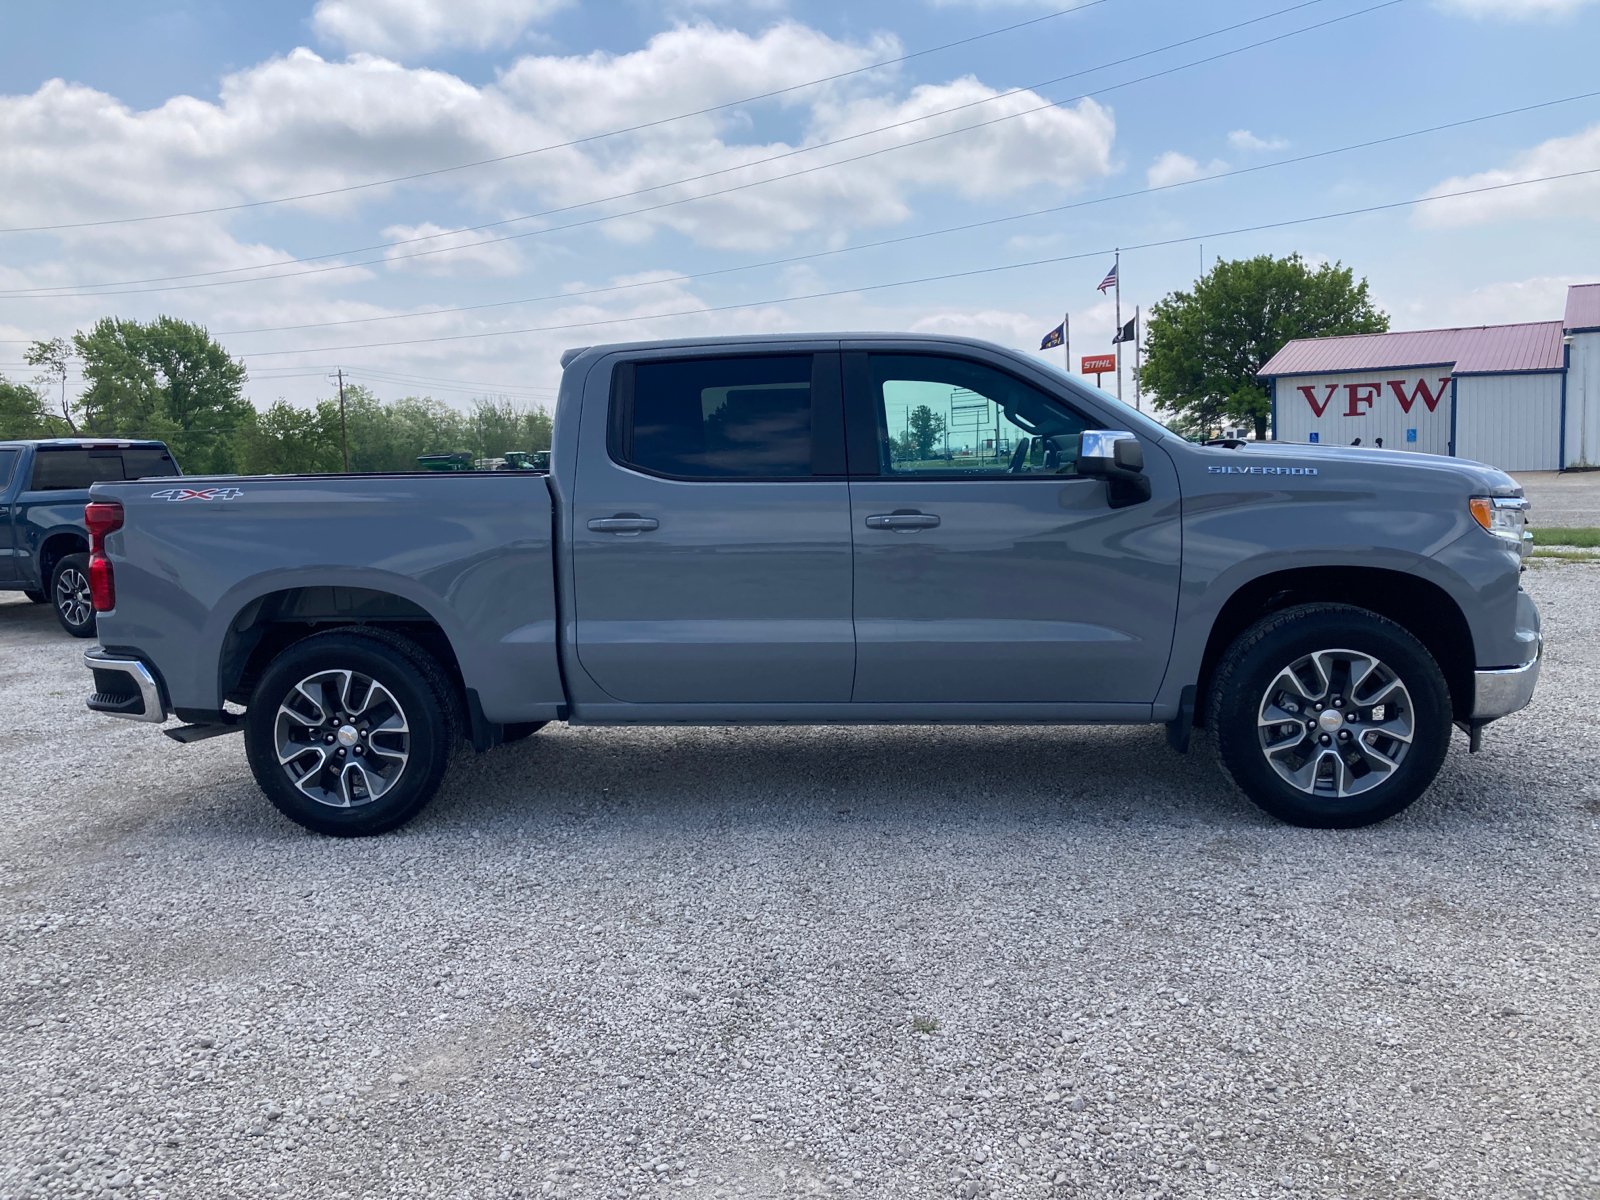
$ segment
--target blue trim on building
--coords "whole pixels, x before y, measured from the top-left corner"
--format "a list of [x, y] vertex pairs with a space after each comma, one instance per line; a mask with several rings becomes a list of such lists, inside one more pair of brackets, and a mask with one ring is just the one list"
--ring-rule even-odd
[[1563, 342], [1563, 366], [1561, 384], [1558, 447], [1558, 470], [1564, 471], [1566, 467], [1565, 460], [1565, 440], [1567, 417], [1567, 395], [1568, 373], [1570, 366], [1570, 343]]
[[1347, 374], [1368, 374], [1389, 371], [1408, 371], [1422, 369], [1450, 368], [1454, 366], [1453, 360], [1445, 362], [1356, 368], [1323, 371], [1305, 370], [1267, 374], [1258, 373], [1257, 378], [1270, 379]]
[[1449, 456], [1456, 457], [1457, 415], [1457, 387], [1456, 378], [1452, 373], [1450, 396], [1450, 427], [1448, 449]]

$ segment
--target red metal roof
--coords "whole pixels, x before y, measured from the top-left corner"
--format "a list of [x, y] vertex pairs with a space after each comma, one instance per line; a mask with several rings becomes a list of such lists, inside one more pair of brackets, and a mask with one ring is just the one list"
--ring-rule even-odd
[[1570, 286], [1568, 291], [1564, 325], [1567, 330], [1600, 328], [1600, 283]]
[[1392, 369], [1452, 364], [1456, 373], [1554, 370], [1562, 368], [1562, 321], [1301, 339], [1289, 342], [1260, 369], [1260, 376], [1306, 375], [1347, 371]]

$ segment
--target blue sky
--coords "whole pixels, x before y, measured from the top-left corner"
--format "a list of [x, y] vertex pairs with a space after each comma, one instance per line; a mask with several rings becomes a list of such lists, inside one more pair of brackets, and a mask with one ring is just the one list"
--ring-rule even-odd
[[[256, 403], [327, 395], [326, 373], [339, 365], [386, 397], [426, 392], [457, 404], [488, 393], [533, 403], [550, 396], [564, 346], [706, 333], [824, 329], [915, 329], [981, 336], [1029, 350], [1071, 310], [1074, 356], [1108, 349], [1114, 317], [1095, 286], [1124, 245], [1124, 315], [1192, 282], [1204, 259], [1293, 252], [1352, 265], [1399, 328], [1557, 318], [1566, 283], [1600, 279], [1600, 174], [1521, 187], [1521, 181], [1600, 167], [1600, 96], [1278, 167], [1285, 160], [1594, 91], [1600, 3], [1588, 0], [1218, 0], [1205, 4], [1126, 0], [1027, 3], [563, 3], [559, 0], [309, 0], [295, 4], [136, 3], [6, 4], [0, 11], [0, 228], [57, 227], [0, 234], [0, 373], [22, 380], [25, 341], [84, 329], [98, 317], [170, 314], [205, 323], [248, 367]], [[1458, 199], [1254, 232], [1225, 231], [1507, 183], [1520, 185]], [[874, 64], [1030, 20], [1029, 26], [867, 71]], [[503, 155], [514, 159], [376, 187], [350, 187]], [[719, 104], [717, 112], [605, 137]]]

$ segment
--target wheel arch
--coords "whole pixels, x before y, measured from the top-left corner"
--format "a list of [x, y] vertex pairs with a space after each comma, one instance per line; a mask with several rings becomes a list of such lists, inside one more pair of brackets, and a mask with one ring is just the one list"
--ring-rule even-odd
[[1449, 688], [1454, 717], [1463, 720], [1470, 716], [1474, 696], [1475, 648], [1469, 623], [1457, 602], [1441, 586], [1408, 572], [1382, 568], [1339, 566], [1311, 566], [1271, 572], [1246, 581], [1231, 594], [1213, 621], [1202, 656], [1196, 690], [1195, 724], [1205, 724], [1211, 683], [1221, 656], [1239, 635], [1264, 616], [1294, 605], [1316, 602], [1346, 603], [1395, 621], [1418, 639], [1438, 663]]
[[86, 534], [75, 528], [67, 527], [50, 531], [41, 539], [38, 552], [41, 587], [48, 590], [55, 567], [63, 557], [76, 553], [89, 553], [90, 547]]
[[218, 695], [225, 700], [247, 705], [256, 684], [270, 662], [289, 647], [317, 633], [353, 626], [380, 626], [409, 637], [435, 659], [456, 688], [463, 707], [469, 703], [464, 674], [450, 633], [438, 614], [416, 598], [379, 586], [307, 584], [276, 588], [231, 606], [232, 616], [221, 639], [218, 658]]

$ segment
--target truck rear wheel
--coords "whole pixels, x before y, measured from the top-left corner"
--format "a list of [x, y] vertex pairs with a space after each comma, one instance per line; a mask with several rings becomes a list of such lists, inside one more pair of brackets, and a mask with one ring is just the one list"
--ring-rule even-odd
[[1448, 686], [1435, 660], [1415, 637], [1394, 622], [1353, 605], [1307, 604], [1270, 615], [1243, 633], [1223, 656], [1212, 685], [1208, 715], [1224, 765], [1249, 798], [1268, 813], [1294, 825], [1319, 828], [1355, 828], [1382, 821], [1408, 807], [1433, 781], [1448, 749], [1452, 713]]
[[50, 589], [54, 610], [62, 627], [72, 636], [84, 638], [95, 636], [97, 623], [89, 582], [89, 556], [85, 553], [74, 553], [62, 557], [55, 565], [51, 574]]
[[245, 730], [247, 756], [256, 780], [273, 804], [290, 819], [315, 832], [344, 837], [367, 836], [392, 830], [414, 817], [438, 791], [460, 730], [455, 691], [436, 661], [414, 641], [376, 628], [332, 630], [295, 643], [270, 663], [251, 696]]

